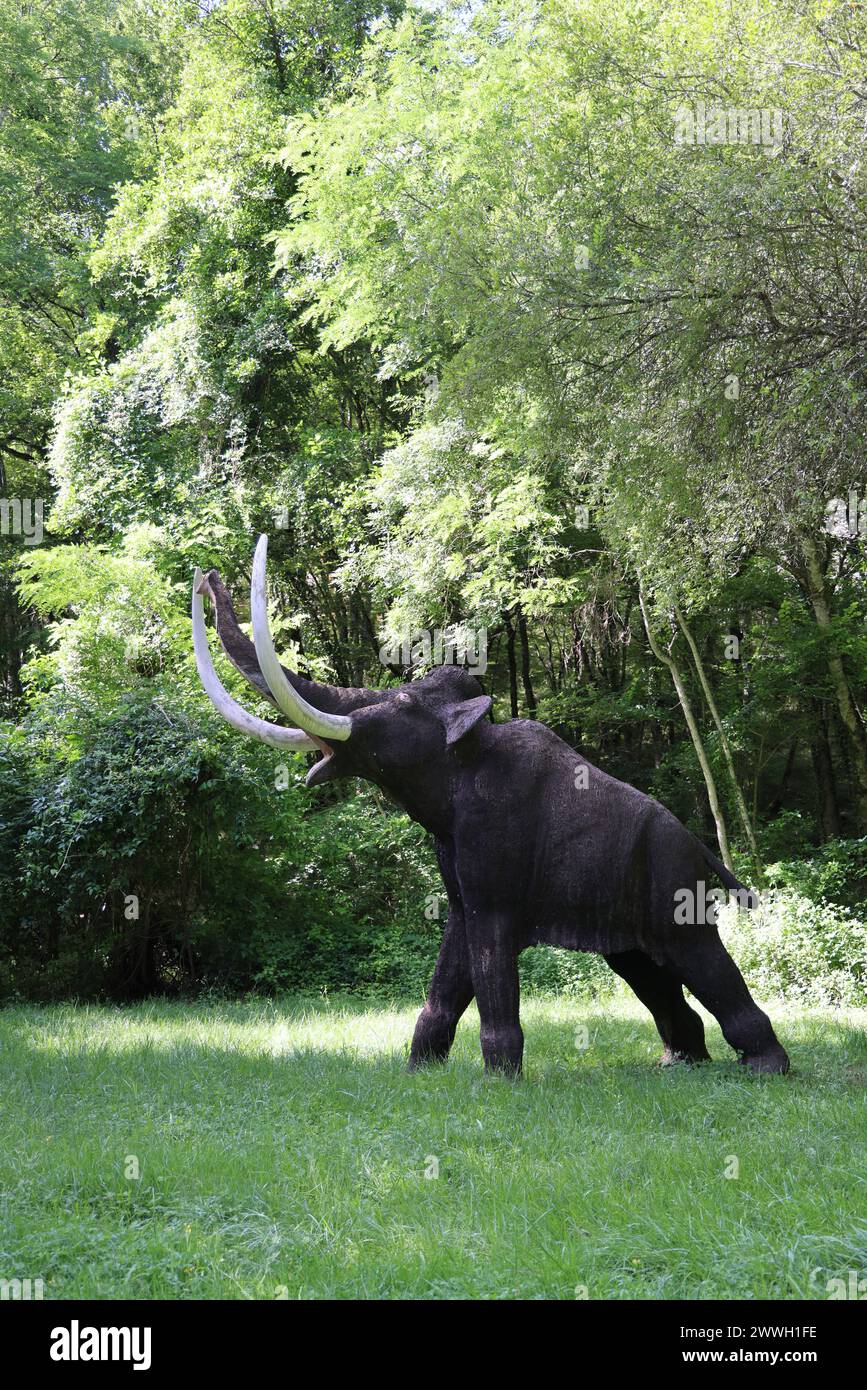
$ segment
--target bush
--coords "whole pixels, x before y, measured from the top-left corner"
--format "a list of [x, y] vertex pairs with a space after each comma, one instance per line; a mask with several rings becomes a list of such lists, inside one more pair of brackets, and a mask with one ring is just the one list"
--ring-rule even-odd
[[728, 906], [720, 913], [721, 935], [754, 992], [760, 995], [803, 1002], [853, 1005], [867, 1004], [867, 920], [833, 904], [787, 890], [772, 890], [764, 892], [759, 909], [748, 913]]
[[768, 879], [775, 886], [799, 893], [814, 902], [829, 902], [856, 909], [867, 903], [867, 837], [853, 840], [836, 839], [826, 842], [813, 852], [812, 857], [801, 859], [787, 859], [771, 865], [768, 871]]
[[600, 955], [539, 945], [526, 950], [520, 957], [520, 972], [522, 988], [531, 992], [564, 994], [585, 998], [595, 997], [613, 992], [617, 985], [617, 978]]
[[783, 810], [767, 824], [759, 828], [757, 834], [760, 853], [764, 862], [769, 864], [786, 856], [795, 859], [808, 858], [816, 852], [815, 846], [818, 835], [816, 824], [812, 817], [796, 810]]
[[23, 730], [0, 739], [0, 758], [6, 766], [26, 767], [25, 780], [4, 777], [0, 789], [0, 829], [7, 883], [0, 915], [0, 960], [3, 991], [44, 999], [64, 996], [127, 998], [234, 975], [239, 931], [273, 919], [285, 908], [282, 857], [299, 833], [307, 797], [298, 785], [283, 793], [274, 792], [273, 754], [259, 745], [241, 744], [165, 702], [133, 698], [108, 717], [78, 707], [81, 731], [74, 756], [58, 733], [72, 711], [55, 705], [49, 723], [32, 720]]
[[[295, 758], [284, 790], [274, 785], [284, 755], [253, 742], [236, 740], [221, 722], [191, 717], [182, 707], [143, 696], [130, 699], [108, 717], [89, 708], [53, 705], [51, 718], [0, 734], [0, 993], [47, 1000], [65, 997], [126, 999], [152, 993], [211, 988], [315, 991], [356, 990], [403, 996], [424, 994], [437, 956], [447, 906], [431, 846], [424, 831], [366, 787], [322, 808], [303, 785], [304, 763]], [[78, 733], [74, 750], [61, 733], [74, 715]]]
[[342, 800], [305, 818], [302, 857], [288, 849], [283, 855], [284, 881], [294, 915], [303, 914], [303, 930], [288, 933], [280, 919], [257, 927], [249, 939], [250, 960], [255, 963], [252, 978], [256, 986], [287, 990], [352, 991], [402, 997], [425, 994], [437, 956], [448, 907], [431, 844], [421, 827], [383, 801], [378, 793], [362, 786]]

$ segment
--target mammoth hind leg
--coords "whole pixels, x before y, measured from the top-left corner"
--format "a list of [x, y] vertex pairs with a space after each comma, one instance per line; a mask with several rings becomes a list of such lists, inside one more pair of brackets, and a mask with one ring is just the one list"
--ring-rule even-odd
[[789, 1071], [789, 1059], [775, 1034], [769, 1018], [755, 1003], [737, 966], [718, 936], [685, 942], [669, 955], [668, 964], [699, 1000], [717, 1019], [726, 1041], [740, 1054], [740, 1061], [757, 1072], [782, 1073]]
[[640, 1000], [652, 1014], [664, 1046], [661, 1062], [666, 1063], [682, 1060], [700, 1061], [709, 1059], [704, 1039], [704, 1027], [701, 1017], [686, 1003], [679, 978], [667, 969], [657, 964], [641, 950], [630, 950], [604, 956], [611, 968], [626, 981]]

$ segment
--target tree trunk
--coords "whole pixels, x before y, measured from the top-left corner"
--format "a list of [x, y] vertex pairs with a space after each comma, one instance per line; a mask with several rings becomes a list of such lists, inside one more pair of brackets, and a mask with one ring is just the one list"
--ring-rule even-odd
[[518, 629], [521, 646], [521, 666], [524, 695], [528, 718], [532, 720], [536, 719], [537, 705], [531, 675], [529, 642], [526, 619], [519, 609], [518, 616]]
[[811, 758], [819, 793], [819, 808], [823, 834], [826, 840], [839, 837], [840, 831], [840, 823], [836, 787], [825, 713], [819, 701], [813, 701], [813, 707], [815, 718], [815, 733], [811, 743]]
[[509, 679], [510, 704], [511, 718], [519, 718], [517, 674], [515, 647], [515, 632], [509, 615], [504, 612], [503, 617], [507, 635], [507, 655]]
[[806, 564], [809, 596], [819, 629], [826, 641], [827, 667], [842, 722], [849, 737], [855, 779], [859, 821], [862, 827], [867, 827], [867, 733], [852, 695], [842, 658], [833, 641], [831, 607], [823, 568], [816, 543], [812, 536], [803, 536], [802, 551]]
[[692, 708], [679, 666], [669, 651], [663, 652], [652, 632], [643, 591], [639, 588], [639, 597], [646, 632], [651, 650], [658, 661], [667, 666], [670, 672], [704, 778], [711, 811], [714, 820], [721, 857], [726, 867], [733, 872], [733, 865], [730, 852], [726, 825], [718, 794], [714, 776]]
[[676, 618], [687, 640], [711, 716], [716, 727], [734, 795], [737, 810], [751, 853], [760, 884], [764, 877], [763, 868], [755, 835], [755, 831], [737, 775], [731, 749], [699, 651], [692, 634], [679, 608], [675, 607]]
[[775, 796], [767, 808], [767, 814], [770, 819], [776, 817], [781, 811], [794, 765], [799, 740], [797, 734], [791, 741], [784, 766], [782, 775]]

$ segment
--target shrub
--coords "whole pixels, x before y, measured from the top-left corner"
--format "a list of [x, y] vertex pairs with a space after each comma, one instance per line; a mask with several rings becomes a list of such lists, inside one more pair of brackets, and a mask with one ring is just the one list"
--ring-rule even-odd
[[855, 909], [867, 903], [867, 837], [850, 840], [836, 839], [824, 843], [807, 858], [788, 858], [770, 866], [767, 874], [772, 885], [799, 893], [815, 902], [826, 901]]
[[816, 901], [790, 890], [771, 890], [763, 893], [760, 908], [750, 913], [727, 906], [720, 915], [723, 939], [756, 994], [804, 1002], [855, 1005], [867, 1003], [867, 920], [832, 903]]
[[49, 723], [34, 720], [17, 735], [0, 740], [4, 762], [28, 766], [27, 785], [4, 778], [0, 795], [0, 835], [5, 841], [8, 885], [0, 918], [4, 991], [48, 999], [70, 994], [124, 998], [195, 983], [218, 972], [233, 975], [239, 929], [274, 918], [284, 904], [281, 864], [269, 848], [276, 841], [284, 854], [303, 815], [304, 791], [273, 792], [273, 763], [267, 750], [225, 738], [219, 728], [196, 722], [180, 706], [134, 697], [108, 717], [80, 707], [81, 727], [75, 757], [58, 735], [71, 710], [56, 704]]

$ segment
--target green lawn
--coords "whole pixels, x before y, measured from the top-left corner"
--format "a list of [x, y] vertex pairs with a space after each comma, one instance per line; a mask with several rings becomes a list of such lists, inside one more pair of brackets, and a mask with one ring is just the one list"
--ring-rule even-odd
[[795, 1069], [788, 1078], [759, 1078], [739, 1068], [714, 1026], [708, 1032], [714, 1063], [698, 1068], [656, 1066], [660, 1045], [646, 1013], [619, 997], [607, 1005], [535, 998], [525, 1003], [526, 1073], [522, 1083], [483, 1078], [475, 1012], [466, 1015], [449, 1066], [409, 1076], [403, 1064], [416, 1008], [381, 1009], [346, 1000], [160, 1004], [121, 1009], [94, 1007], [12, 1008], [0, 1014], [0, 1278], [44, 1278], [46, 1298], [292, 1298], [574, 1298], [582, 1285], [590, 1298], [826, 1297], [825, 1279], [867, 1269], [867, 1013], [770, 1008]]

